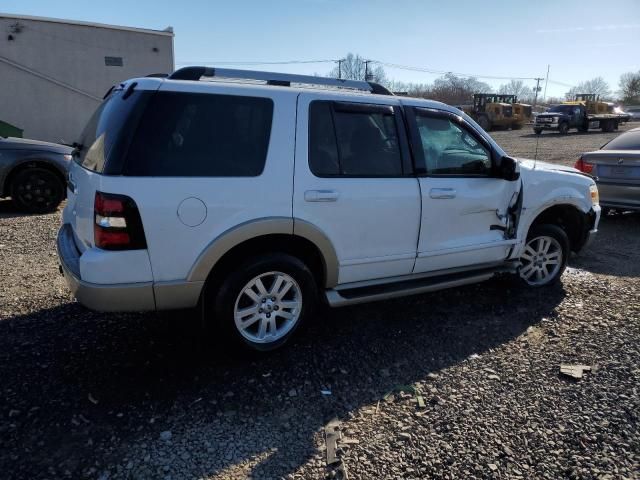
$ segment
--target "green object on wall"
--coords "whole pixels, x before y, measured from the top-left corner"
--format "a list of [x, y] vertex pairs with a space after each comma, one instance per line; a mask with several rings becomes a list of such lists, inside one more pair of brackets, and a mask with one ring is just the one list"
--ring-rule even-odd
[[0, 136], [5, 137], [15, 137], [22, 138], [23, 134], [23, 130], [8, 123], [0, 120]]

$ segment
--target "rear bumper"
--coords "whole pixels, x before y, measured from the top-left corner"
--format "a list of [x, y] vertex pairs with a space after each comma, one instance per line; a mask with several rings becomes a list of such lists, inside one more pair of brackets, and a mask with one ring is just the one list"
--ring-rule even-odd
[[[57, 239], [57, 249], [61, 270], [71, 291], [77, 300], [89, 309], [108, 312], [143, 311], [178, 309], [195, 307], [198, 303], [204, 283], [203, 281], [190, 282], [186, 281], [142, 282], [103, 284], [88, 282], [82, 279], [80, 266], [81, 256], [76, 246], [71, 225], [63, 224], [59, 231]], [[93, 273], [111, 268], [115, 265], [119, 268], [123, 267], [112, 257], [96, 260], [95, 255], [85, 265], [86, 271]]]
[[640, 185], [621, 184], [611, 182], [599, 181], [597, 182], [600, 198], [600, 202], [601, 206], [611, 208], [634, 210], [640, 210]]
[[57, 239], [57, 250], [62, 272], [72, 293], [79, 302], [88, 308], [99, 311], [138, 311], [155, 310], [156, 307], [152, 282], [106, 285], [87, 282], [82, 280], [80, 273], [80, 254], [76, 246], [70, 224], [64, 224], [59, 231]]

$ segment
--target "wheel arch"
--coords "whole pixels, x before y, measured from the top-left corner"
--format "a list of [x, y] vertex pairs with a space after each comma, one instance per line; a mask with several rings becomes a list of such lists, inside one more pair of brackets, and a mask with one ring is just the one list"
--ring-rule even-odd
[[227, 271], [248, 255], [270, 252], [279, 252], [291, 254], [303, 260], [314, 274], [319, 286], [330, 288], [337, 284], [338, 274], [338, 261], [334, 247], [324, 232], [314, 225], [306, 221], [284, 217], [271, 217], [249, 221], [225, 231], [210, 243], [197, 259], [187, 278], [188, 282], [199, 282], [214, 278]]
[[527, 235], [531, 228], [537, 225], [548, 224], [555, 225], [563, 229], [568, 236], [571, 250], [575, 252], [579, 251], [582, 247], [584, 243], [587, 220], [587, 214], [579, 206], [569, 203], [557, 203], [546, 207], [537, 212], [529, 224], [526, 231]]

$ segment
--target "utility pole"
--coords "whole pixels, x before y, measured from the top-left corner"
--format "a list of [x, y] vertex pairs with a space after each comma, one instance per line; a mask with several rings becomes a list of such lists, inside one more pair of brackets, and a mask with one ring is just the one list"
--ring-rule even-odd
[[346, 60], [344, 59], [340, 59], [335, 62], [338, 63], [338, 79], [341, 79], [341, 64]]
[[373, 61], [371, 60], [366, 60], [364, 61], [365, 67], [365, 76], [364, 80], [366, 81], [369, 81], [370, 78], [369, 77], [368, 64]]
[[541, 87], [539, 85], [540, 81], [544, 80], [542, 79], [544, 78], [534, 78], [535, 81], [536, 79], [535, 95], [533, 108], [535, 109], [535, 108], [537, 104], [538, 93], [541, 89]]

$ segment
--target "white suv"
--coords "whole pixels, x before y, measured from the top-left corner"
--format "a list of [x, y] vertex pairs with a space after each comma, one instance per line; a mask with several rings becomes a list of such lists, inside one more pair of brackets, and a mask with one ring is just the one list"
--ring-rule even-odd
[[313, 314], [317, 301], [339, 306], [431, 291], [486, 280], [500, 272], [516, 273], [526, 285], [543, 286], [558, 280], [572, 251], [579, 251], [597, 228], [600, 212], [594, 179], [570, 168], [511, 158], [472, 120], [455, 108], [434, 101], [394, 96], [378, 85], [363, 82], [270, 73], [188, 67], [165, 78], [143, 78], [127, 81], [112, 90], [84, 130], [70, 168], [68, 199], [57, 244], [62, 270], [76, 298], [89, 308], [105, 311], [161, 310], [201, 306], [205, 321], [246, 346], [265, 351], [283, 344], [307, 317]]

